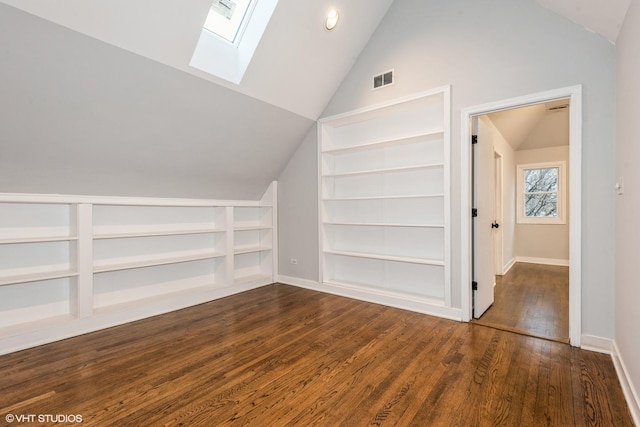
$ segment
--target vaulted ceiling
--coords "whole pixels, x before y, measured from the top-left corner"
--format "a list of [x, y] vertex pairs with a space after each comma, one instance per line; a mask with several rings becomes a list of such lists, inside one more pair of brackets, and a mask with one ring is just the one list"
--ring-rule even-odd
[[[211, 4], [211, 0], [191, 0], [187, 1], [163, 0], [1, 0], [5, 3], [94, 38], [215, 83], [308, 118], [317, 119], [394, 0], [316, 0], [312, 1], [280, 0], [244, 78], [239, 86], [188, 66]], [[323, 18], [332, 6], [339, 8], [341, 15], [340, 23], [333, 32], [324, 31]]]
[[[280, 0], [242, 82], [236, 85], [188, 66], [212, 0], [0, 0], [0, 129], [0, 192], [28, 192], [248, 199], [258, 199], [270, 181], [277, 178], [296, 149], [322, 113], [390, 7], [394, 0]], [[537, 0], [542, 5], [614, 42], [630, 0]], [[342, 17], [336, 30], [327, 33], [321, 25], [328, 8], [337, 6]]]

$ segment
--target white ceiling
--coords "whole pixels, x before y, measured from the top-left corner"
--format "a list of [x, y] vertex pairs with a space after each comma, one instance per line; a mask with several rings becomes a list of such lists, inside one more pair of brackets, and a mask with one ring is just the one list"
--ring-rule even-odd
[[[191, 0], [187, 1], [163, 0], [0, 0], [7, 4], [92, 37], [208, 80], [310, 119], [317, 119], [394, 0], [280, 0], [243, 80], [238, 86], [190, 67], [189, 64], [212, 0]], [[323, 18], [332, 5], [340, 9], [340, 23], [333, 32], [326, 32], [323, 27]]]
[[615, 44], [631, 0], [536, 0], [543, 6], [555, 12], [588, 29], [605, 37], [611, 42]]
[[569, 145], [569, 108], [560, 108], [569, 105], [568, 100], [560, 100], [548, 103], [535, 105], [493, 113], [488, 116], [499, 131], [515, 151]]

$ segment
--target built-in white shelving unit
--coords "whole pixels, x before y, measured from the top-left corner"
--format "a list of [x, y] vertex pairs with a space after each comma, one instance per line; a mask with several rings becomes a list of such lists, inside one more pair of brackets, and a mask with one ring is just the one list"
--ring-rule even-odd
[[277, 259], [276, 240], [276, 183], [272, 183], [261, 201], [229, 201], [0, 194], [0, 354], [170, 311], [273, 283]]
[[[399, 306], [398, 301], [408, 301], [407, 308], [447, 315], [446, 309], [451, 307], [449, 249], [449, 205], [450, 89], [445, 87], [378, 106], [322, 119], [319, 128], [319, 180], [321, 283], [332, 291]], [[451, 317], [457, 316], [452, 309]]]

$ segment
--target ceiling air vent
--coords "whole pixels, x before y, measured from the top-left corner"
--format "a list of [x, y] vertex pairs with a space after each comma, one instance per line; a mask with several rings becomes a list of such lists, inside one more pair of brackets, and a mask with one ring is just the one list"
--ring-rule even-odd
[[394, 83], [394, 70], [391, 70], [378, 75], [377, 75], [373, 77], [373, 89], [377, 89]]

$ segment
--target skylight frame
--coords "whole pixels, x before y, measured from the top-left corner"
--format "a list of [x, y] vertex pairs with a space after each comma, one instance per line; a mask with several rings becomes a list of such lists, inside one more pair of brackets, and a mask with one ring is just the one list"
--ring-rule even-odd
[[[225, 42], [237, 47], [238, 47], [245, 31], [249, 23], [258, 0], [213, 0], [209, 10], [209, 13], [202, 29], [212, 34]], [[223, 6], [228, 2], [232, 2], [238, 5], [242, 3], [247, 4], [244, 8], [244, 12], [236, 25], [230, 30], [225, 30], [233, 33], [233, 37], [229, 37], [225, 31], [222, 35], [223, 30], [218, 31], [214, 28], [217, 20], [217, 26], [221, 23], [225, 26], [224, 18], [220, 13], [216, 11], [214, 7], [216, 3], [222, 4]], [[239, 10], [233, 13], [238, 14]]]

